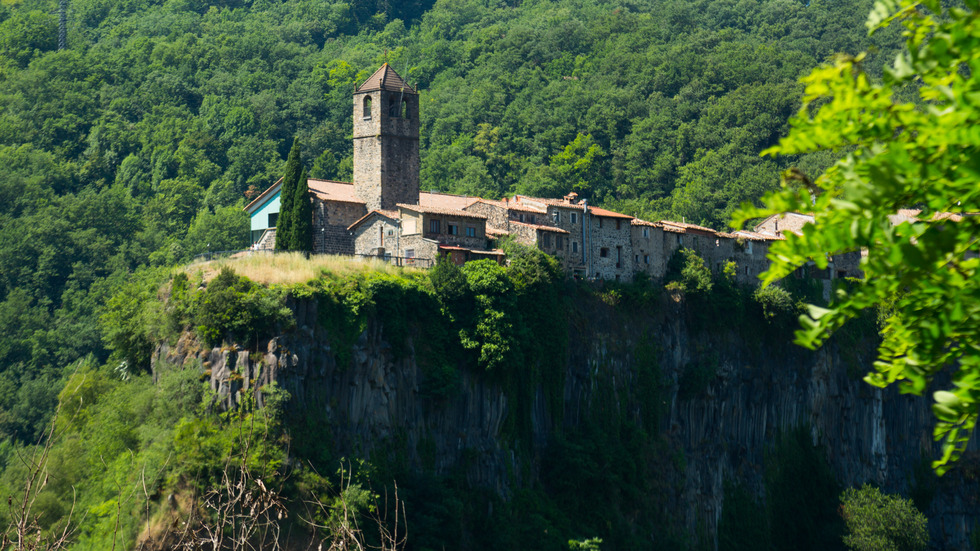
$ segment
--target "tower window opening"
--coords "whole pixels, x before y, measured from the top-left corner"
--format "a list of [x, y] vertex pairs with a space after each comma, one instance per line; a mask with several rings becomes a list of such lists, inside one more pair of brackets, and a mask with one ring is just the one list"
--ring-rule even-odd
[[400, 115], [399, 108], [399, 104], [397, 99], [391, 96], [388, 103], [389, 116], [397, 119]]
[[365, 96], [363, 103], [363, 117], [366, 119], [370, 119], [372, 116], [372, 98], [369, 96]]
[[409, 102], [407, 98], [403, 98], [402, 102], [401, 117], [407, 119], [411, 118]]

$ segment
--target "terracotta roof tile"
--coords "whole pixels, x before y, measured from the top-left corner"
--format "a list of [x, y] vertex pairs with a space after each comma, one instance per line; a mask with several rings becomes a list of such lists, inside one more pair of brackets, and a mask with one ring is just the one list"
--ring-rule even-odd
[[479, 201], [479, 197], [464, 196], [438, 192], [423, 192], [419, 193], [419, 203], [423, 206], [457, 210], [463, 210], [467, 207]]
[[666, 230], [668, 225], [685, 230], [694, 230], [713, 234], [717, 234], [716, 230], [702, 226], [681, 222], [662, 220], [660, 222]]
[[319, 198], [323, 200], [329, 200], [341, 202], [365, 204], [365, 202], [358, 197], [354, 191], [354, 185], [350, 183], [325, 180], [309, 179], [308, 184], [311, 191]]
[[768, 241], [785, 240], [785, 238], [781, 236], [776, 236], [744, 230], [740, 230], [733, 233], [732, 235], [736, 238], [748, 239], [754, 241]]
[[514, 221], [510, 221], [510, 223], [533, 228], [537, 230], [544, 231], [549, 231], [558, 233], [569, 234], [567, 230], [551, 226], [541, 225], [528, 223], [524, 222]]
[[417, 205], [398, 203], [397, 205], [399, 208], [421, 213], [438, 214], [461, 217], [466, 218], [486, 220], [487, 216], [462, 210], [445, 208], [433, 206]]
[[633, 218], [631, 221], [631, 225], [638, 226], [661, 227], [662, 225], [661, 223], [648, 221], [637, 218]]
[[397, 220], [399, 219], [398, 212], [389, 210], [373, 210], [360, 218], [349, 226], [347, 227], [348, 231], [352, 230], [375, 215], [379, 215], [384, 216], [390, 219]]
[[486, 234], [490, 236], [505, 236], [510, 234], [509, 231], [496, 228], [492, 228], [488, 227], [485, 231]]
[[380, 90], [384, 90], [398, 92], [402, 91], [415, 94], [415, 90], [408, 85], [394, 70], [388, 63], [384, 63], [381, 67], [364, 82], [361, 86], [357, 88], [356, 92], [364, 92]]

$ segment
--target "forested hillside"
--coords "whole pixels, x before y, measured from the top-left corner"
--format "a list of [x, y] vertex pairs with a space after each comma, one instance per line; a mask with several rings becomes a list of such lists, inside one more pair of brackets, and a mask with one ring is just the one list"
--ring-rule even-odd
[[[799, 103], [798, 77], [836, 52], [854, 53], [870, 47], [863, 24], [871, 1], [801, 0], [529, 0], [375, 1], [335, 2], [323, 1], [73, 0], [68, 3], [67, 49], [58, 50], [58, 3], [50, 0], [3, 0], [0, 11], [0, 277], [0, 437], [16, 443], [35, 440], [52, 411], [66, 376], [81, 359], [98, 364], [110, 361], [98, 320], [103, 303], [143, 266], [168, 266], [202, 251], [242, 247], [246, 238], [245, 200], [277, 179], [294, 135], [300, 138], [312, 177], [347, 179], [351, 172], [351, 91], [386, 58], [421, 91], [423, 187], [495, 197], [514, 192], [556, 196], [574, 190], [597, 204], [650, 218], [670, 216], [720, 226], [737, 201], [756, 198], [776, 185], [778, 171], [794, 159], [764, 160], [757, 153], [775, 142]], [[879, 64], [897, 37], [885, 34], [875, 37], [883, 53], [869, 62]], [[122, 371], [142, 371], [119, 356], [110, 360]], [[799, 160], [814, 170], [829, 163], [828, 157]]]

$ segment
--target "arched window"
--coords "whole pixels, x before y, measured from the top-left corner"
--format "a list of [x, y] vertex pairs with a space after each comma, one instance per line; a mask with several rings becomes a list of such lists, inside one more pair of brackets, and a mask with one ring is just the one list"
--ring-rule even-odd
[[408, 119], [411, 118], [410, 112], [409, 101], [407, 97], [402, 100], [402, 115], [401, 113], [402, 118]]
[[365, 96], [363, 103], [363, 118], [367, 119], [372, 117], [372, 98], [369, 96]]

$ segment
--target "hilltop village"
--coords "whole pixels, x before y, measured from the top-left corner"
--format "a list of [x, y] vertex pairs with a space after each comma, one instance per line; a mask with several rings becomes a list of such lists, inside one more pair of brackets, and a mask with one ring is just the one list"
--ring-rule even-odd
[[[720, 271], [725, 263], [735, 261], [739, 283], [757, 283], [757, 276], [769, 266], [766, 257], [770, 243], [783, 239], [783, 232], [799, 232], [812, 216], [794, 213], [770, 217], [750, 231], [722, 232], [689, 223], [663, 220], [654, 222], [592, 206], [572, 192], [562, 198], [542, 198], [519, 195], [499, 200], [420, 191], [419, 116], [419, 94], [386, 63], [357, 88], [353, 96], [353, 183], [308, 179], [313, 208], [314, 253], [374, 256], [409, 265], [427, 265], [443, 255], [458, 264], [485, 257], [504, 263], [505, 255], [496, 243], [507, 235], [523, 245], [533, 246], [557, 258], [565, 271], [574, 277], [628, 282], [639, 272], [656, 279], [664, 276], [671, 255], [682, 246], [697, 251], [712, 271]], [[279, 212], [281, 179], [244, 207], [251, 219], [251, 241], [255, 249], [274, 249], [276, 220]], [[832, 256], [826, 270], [811, 270], [809, 275], [826, 281], [859, 275], [860, 252]]]

